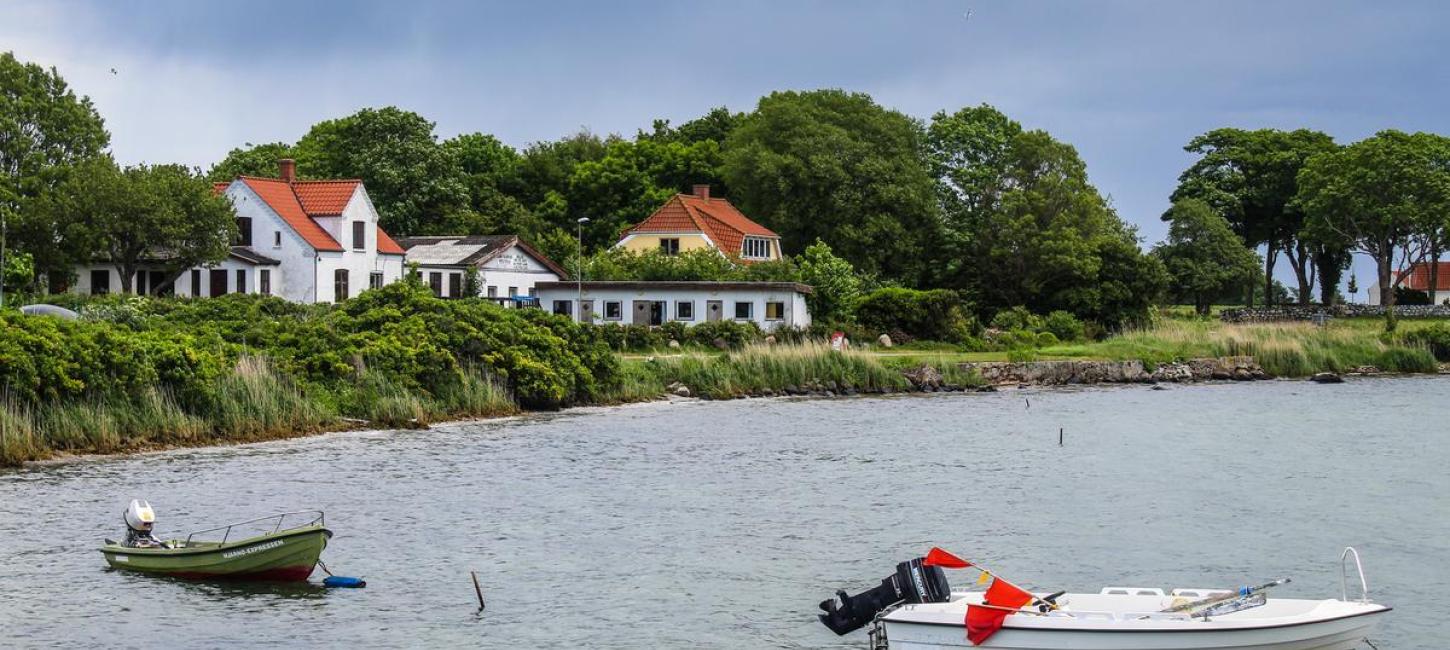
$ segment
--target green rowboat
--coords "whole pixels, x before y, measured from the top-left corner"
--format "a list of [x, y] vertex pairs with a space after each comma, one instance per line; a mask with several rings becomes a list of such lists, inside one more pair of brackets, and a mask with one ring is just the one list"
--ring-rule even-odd
[[[280, 581], [305, 581], [313, 571], [332, 533], [324, 527], [323, 513], [319, 511], [283, 513], [195, 532], [182, 539], [166, 542], [167, 548], [147, 548], [127, 547], [110, 540], [99, 549], [112, 568], [192, 579], [226, 579]], [[234, 531], [240, 534], [245, 530], [259, 530], [263, 532], [238, 539], [232, 539]], [[220, 534], [220, 540], [197, 539]], [[296, 524], [284, 528], [289, 519]]]

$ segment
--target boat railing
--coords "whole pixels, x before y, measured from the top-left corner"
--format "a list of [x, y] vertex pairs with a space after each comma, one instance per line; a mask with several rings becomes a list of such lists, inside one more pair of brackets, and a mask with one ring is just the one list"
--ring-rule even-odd
[[1362, 591], [1360, 603], [1369, 603], [1367, 582], [1359, 555], [1356, 549], [1352, 547], [1346, 547], [1341, 555], [1341, 589], [1342, 593], [1341, 600], [1348, 603], [1347, 590], [1347, 560], [1352, 556], [1361, 583]]
[[[246, 526], [265, 522], [269, 523], [275, 520], [272, 530], [268, 534], [272, 534], [284, 530], [283, 525], [290, 517], [293, 522], [300, 522], [286, 529], [325, 525], [323, 512], [319, 510], [297, 511], [280, 513], [192, 532], [186, 537], [185, 544], [190, 547], [194, 537], [223, 530], [222, 539], [217, 543], [225, 544], [234, 528]], [[257, 526], [261, 530], [264, 526]]]

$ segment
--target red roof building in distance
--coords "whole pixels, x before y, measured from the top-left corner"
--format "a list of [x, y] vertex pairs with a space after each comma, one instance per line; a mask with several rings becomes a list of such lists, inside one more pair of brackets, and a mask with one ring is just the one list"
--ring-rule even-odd
[[659, 250], [668, 255], [690, 250], [714, 249], [730, 258], [747, 263], [781, 259], [780, 236], [748, 218], [726, 199], [710, 196], [710, 185], [696, 185], [692, 194], [677, 194], [644, 220], [625, 231], [616, 246], [636, 252]]

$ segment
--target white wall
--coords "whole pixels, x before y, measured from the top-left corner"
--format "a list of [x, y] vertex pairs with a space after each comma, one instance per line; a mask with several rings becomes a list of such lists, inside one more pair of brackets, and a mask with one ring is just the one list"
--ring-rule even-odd
[[512, 246], [480, 268], [480, 294], [487, 296], [487, 286], [496, 287], [498, 297], [509, 297], [508, 287], [517, 287], [517, 295], [529, 295], [536, 283], [562, 280], [560, 276], [517, 246]]
[[[344, 251], [319, 251], [316, 255], [316, 268], [314, 276], [316, 285], [315, 299], [306, 301], [335, 302], [340, 299], [334, 292], [336, 271], [343, 269], [348, 271], [348, 297], [354, 297], [368, 289], [371, 273], [382, 272], [384, 285], [399, 281], [403, 272], [403, 256], [377, 254], [377, 232], [378, 216], [363, 187], [358, 187], [340, 217], [322, 217], [315, 220], [342, 245]], [[352, 224], [356, 221], [364, 221], [365, 250], [352, 249]]]
[[[586, 283], [583, 298], [585, 303], [593, 302], [594, 322], [599, 323], [631, 324], [633, 320], [632, 303], [637, 300], [666, 301], [665, 322], [678, 320], [678, 301], [694, 302], [694, 319], [684, 322], [690, 325], [707, 322], [707, 301], [722, 301], [723, 313], [721, 320], [735, 320], [735, 302], [751, 302], [751, 320], [767, 331], [783, 326], [802, 328], [810, 326], [811, 320], [803, 294], [787, 290], [780, 291], [756, 289], [745, 290], [673, 289], [590, 289]], [[568, 287], [543, 289], [538, 290], [541, 308], [552, 313], [555, 300], [576, 301], [576, 288]], [[781, 320], [765, 320], [766, 302], [783, 302], [785, 311]], [[617, 301], [621, 303], [621, 318], [617, 320], [605, 320], [605, 302]], [[570, 306], [574, 313], [578, 312], [577, 306]]]
[[[225, 270], [227, 277], [227, 293], [238, 293], [237, 272], [242, 271], [245, 276], [245, 292], [253, 294], [260, 293], [260, 278], [262, 269], [269, 270], [271, 295], [281, 295], [279, 284], [282, 275], [276, 265], [252, 265], [230, 257], [220, 263], [212, 266], [185, 270], [175, 281], [175, 295], [181, 297], [210, 296], [210, 271], [215, 270]], [[77, 280], [71, 292], [88, 295], [93, 294], [92, 271], [107, 271], [109, 278], [109, 292], [115, 294], [123, 292], [119, 272], [111, 264], [76, 265]], [[192, 280], [192, 270], [199, 271], [200, 293], [196, 293]], [[143, 266], [137, 274], [162, 269]], [[131, 288], [134, 293], [140, 286], [134, 280]], [[154, 295], [155, 289], [148, 283], [148, 294]]]

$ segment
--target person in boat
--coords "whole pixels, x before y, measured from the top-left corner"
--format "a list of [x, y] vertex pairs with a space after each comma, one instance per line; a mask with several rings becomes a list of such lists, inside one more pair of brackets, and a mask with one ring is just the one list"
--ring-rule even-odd
[[123, 517], [127, 527], [127, 535], [124, 541], [123, 546], [134, 548], [170, 548], [169, 544], [158, 539], [153, 535], [154, 519], [154, 512], [147, 501], [141, 500], [132, 500], [124, 513]]

